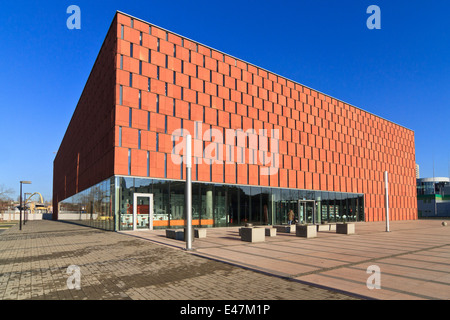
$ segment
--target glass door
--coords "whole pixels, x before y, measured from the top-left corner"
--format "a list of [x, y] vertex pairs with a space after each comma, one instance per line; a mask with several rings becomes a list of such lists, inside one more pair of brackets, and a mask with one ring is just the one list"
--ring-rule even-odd
[[133, 220], [133, 230], [144, 229], [153, 230], [153, 194], [134, 193]]
[[315, 216], [316, 210], [315, 201], [313, 200], [299, 200], [298, 203], [298, 219], [299, 223], [313, 223], [311, 224], [317, 223], [317, 217]]

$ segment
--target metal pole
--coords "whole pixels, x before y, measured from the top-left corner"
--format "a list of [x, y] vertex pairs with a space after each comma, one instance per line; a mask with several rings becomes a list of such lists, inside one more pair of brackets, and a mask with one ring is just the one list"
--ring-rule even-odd
[[192, 250], [192, 181], [191, 172], [192, 162], [191, 158], [192, 158], [191, 154], [192, 146], [192, 138], [190, 134], [186, 138], [186, 186], [185, 192], [186, 210], [186, 238], [185, 236], [186, 244], [186, 250]]
[[20, 182], [20, 228], [18, 229], [22, 230], [22, 182]]
[[389, 199], [388, 184], [388, 172], [386, 171], [384, 172], [385, 186], [386, 195], [385, 198], [386, 218], [386, 232], [388, 232], [390, 231], [389, 226], [389, 202], [388, 197]]

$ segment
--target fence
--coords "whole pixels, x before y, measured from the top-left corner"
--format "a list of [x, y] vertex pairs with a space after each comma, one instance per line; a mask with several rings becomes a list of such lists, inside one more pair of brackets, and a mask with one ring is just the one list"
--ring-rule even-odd
[[[32, 214], [27, 211], [26, 212], [22, 212], [22, 220], [32, 221], [33, 220], [39, 220], [48, 219], [48, 220], [52, 219], [52, 214], [50, 213], [34, 213]], [[10, 210], [6, 211], [0, 212], [0, 221], [19, 221], [20, 219], [20, 211], [17, 211]]]

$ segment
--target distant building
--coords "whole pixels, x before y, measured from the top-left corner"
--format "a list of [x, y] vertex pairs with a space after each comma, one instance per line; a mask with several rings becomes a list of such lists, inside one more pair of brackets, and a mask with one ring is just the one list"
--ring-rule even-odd
[[418, 210], [418, 216], [423, 218], [428, 217], [450, 217], [450, 179], [445, 177], [436, 177], [434, 178], [427, 178], [417, 179], [417, 188]]
[[420, 177], [419, 165], [417, 163], [415, 166], [416, 175], [416, 179], [419, 179]]

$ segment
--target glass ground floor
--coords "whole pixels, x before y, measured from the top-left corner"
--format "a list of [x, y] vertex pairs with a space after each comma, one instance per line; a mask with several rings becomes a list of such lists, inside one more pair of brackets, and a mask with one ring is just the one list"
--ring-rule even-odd
[[[192, 182], [192, 222], [195, 227], [219, 227], [236, 226], [252, 223], [256, 225], [288, 224], [288, 212], [293, 211], [295, 221], [318, 224], [324, 222], [355, 221], [364, 221], [364, 194], [329, 192], [309, 190], [275, 188], [243, 185], [232, 185]], [[127, 230], [173, 228], [182, 228], [185, 224], [185, 182], [183, 181], [115, 176], [102, 182], [59, 203], [58, 219], [72, 221], [107, 230]]]

